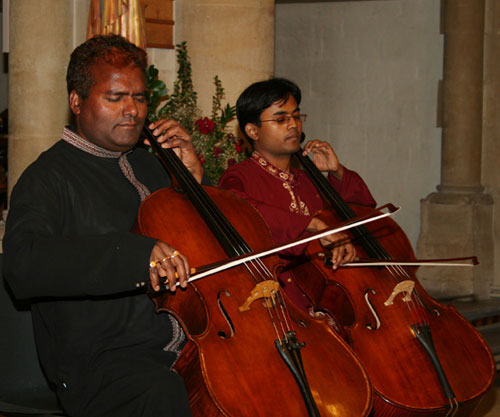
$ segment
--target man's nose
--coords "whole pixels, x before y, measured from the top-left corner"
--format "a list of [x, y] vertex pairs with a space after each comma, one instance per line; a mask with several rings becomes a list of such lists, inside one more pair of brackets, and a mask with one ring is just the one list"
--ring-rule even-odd
[[292, 127], [297, 129], [298, 127], [298, 122], [294, 116], [288, 114], [287, 119], [288, 117], [287, 124], [289, 128]]
[[129, 115], [133, 117], [137, 116], [138, 112], [138, 109], [137, 104], [133, 97], [127, 97], [124, 101], [123, 114], [125, 115]]

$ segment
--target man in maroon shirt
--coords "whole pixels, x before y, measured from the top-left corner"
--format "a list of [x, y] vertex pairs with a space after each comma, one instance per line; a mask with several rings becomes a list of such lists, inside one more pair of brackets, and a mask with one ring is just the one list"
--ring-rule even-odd
[[[305, 116], [300, 113], [301, 92], [298, 86], [289, 80], [278, 78], [255, 83], [248, 87], [237, 100], [237, 116], [241, 130], [253, 146], [254, 152], [250, 158], [227, 169], [221, 178], [219, 185], [236, 193], [251, 203], [261, 214], [269, 226], [274, 239], [278, 244], [293, 240], [305, 234], [315, 232], [330, 226], [315, 215], [323, 208], [323, 202], [318, 192], [304, 171], [292, 166], [292, 155], [300, 149], [303, 120]], [[375, 202], [367, 186], [358, 174], [341, 165], [332, 147], [326, 142], [315, 140], [306, 143], [304, 147], [304, 155], [312, 153], [315, 164], [320, 171], [328, 173], [328, 180], [346, 202], [375, 207]], [[353, 260], [356, 255], [355, 249], [350, 243], [346, 243], [346, 235], [342, 233], [326, 236], [320, 241], [324, 245], [334, 244], [332, 251], [333, 268]], [[301, 308], [307, 309], [311, 304], [285, 272], [279, 278], [287, 293]], [[281, 256], [298, 256], [305, 250], [305, 244], [285, 251]]]

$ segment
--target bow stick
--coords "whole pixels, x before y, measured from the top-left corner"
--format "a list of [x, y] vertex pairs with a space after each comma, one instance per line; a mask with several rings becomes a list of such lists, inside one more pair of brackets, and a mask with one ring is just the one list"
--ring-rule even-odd
[[[349, 220], [331, 228], [324, 229], [307, 236], [282, 245], [272, 247], [258, 252], [254, 252], [229, 259], [225, 259], [221, 261], [199, 267], [193, 270], [194, 274], [188, 280], [189, 283], [208, 276], [253, 260], [257, 258], [261, 258], [292, 247], [318, 239], [328, 235], [344, 231], [354, 227], [381, 219], [385, 217], [391, 216], [401, 209], [389, 203], [385, 205], [375, 209], [374, 212], [378, 212], [387, 208], [387, 213], [379, 213], [363, 216]], [[147, 283], [143, 281], [136, 284], [137, 287], [144, 287]], [[177, 287], [180, 284], [176, 283]]]
[[470, 257], [435, 259], [419, 260], [395, 259], [385, 260], [366, 258], [359, 259], [339, 266], [343, 267], [361, 267], [384, 266], [459, 266], [472, 267], [477, 265], [480, 263], [475, 255]]

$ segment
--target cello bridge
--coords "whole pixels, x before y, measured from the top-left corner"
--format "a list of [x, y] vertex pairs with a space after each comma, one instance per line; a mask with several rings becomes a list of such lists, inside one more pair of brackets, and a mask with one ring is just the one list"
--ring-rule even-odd
[[415, 285], [414, 281], [410, 280], [406, 280], [397, 284], [394, 288], [391, 294], [388, 299], [384, 303], [385, 307], [386, 306], [392, 305], [396, 296], [400, 293], [406, 293], [403, 297], [403, 301], [407, 302], [411, 301], [411, 296]]
[[246, 311], [250, 310], [250, 306], [255, 300], [263, 298], [266, 299], [271, 299], [274, 305], [275, 296], [279, 289], [279, 282], [272, 280], [267, 280], [259, 283], [251, 290], [250, 295], [240, 307], [238, 308], [240, 312]]

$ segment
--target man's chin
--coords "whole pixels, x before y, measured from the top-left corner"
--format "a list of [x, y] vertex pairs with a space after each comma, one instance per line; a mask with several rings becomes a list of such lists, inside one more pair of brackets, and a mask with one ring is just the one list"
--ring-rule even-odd
[[287, 139], [288, 148], [292, 153], [297, 152], [300, 148], [300, 140], [297, 138], [289, 138], [291, 139]]
[[139, 141], [140, 137], [139, 133], [135, 135], [126, 135], [122, 136], [115, 141], [115, 146], [120, 149], [118, 150], [121, 152], [125, 152], [131, 149], [136, 146], [136, 145]]

